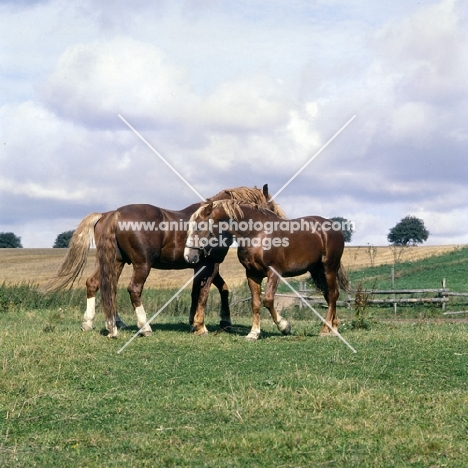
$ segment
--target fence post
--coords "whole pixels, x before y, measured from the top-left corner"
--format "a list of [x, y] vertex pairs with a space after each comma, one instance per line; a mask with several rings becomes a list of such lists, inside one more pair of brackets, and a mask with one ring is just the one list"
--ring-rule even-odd
[[[443, 278], [442, 281], [442, 287], [444, 291], [442, 293], [442, 298], [443, 298], [447, 297], [445, 293], [446, 285], [446, 278]], [[445, 310], [446, 306], [446, 302], [442, 302], [442, 310]]]
[[[391, 276], [392, 284], [393, 296], [394, 302], [396, 299], [395, 292], [395, 277], [394, 264], [391, 269]], [[397, 303], [393, 302], [394, 312], [395, 316], [397, 312]]]

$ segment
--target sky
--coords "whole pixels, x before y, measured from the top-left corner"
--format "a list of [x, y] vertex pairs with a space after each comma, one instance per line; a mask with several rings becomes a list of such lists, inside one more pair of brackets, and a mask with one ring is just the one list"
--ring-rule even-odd
[[[230, 187], [269, 185], [271, 195], [284, 188], [275, 199], [290, 218], [309, 215], [341, 216], [354, 222], [355, 231], [351, 245], [387, 245], [388, 231], [408, 214], [422, 219], [430, 233], [427, 245], [468, 244], [468, 85], [468, 2], [461, 0], [359, 0], [351, 2], [343, 0], [179, 0], [92, 1], [88, 0], [0, 1], [0, 232], [15, 232], [25, 248], [51, 247], [59, 233], [73, 229], [88, 213], [109, 211], [130, 203], [149, 203], [166, 209], [180, 209], [200, 200], [194, 189], [206, 198]], [[310, 160], [314, 159], [285, 187], [286, 182]], [[162, 157], [188, 182], [188, 186], [158, 155]], [[126, 121], [145, 139], [149, 146], [124, 122]]]

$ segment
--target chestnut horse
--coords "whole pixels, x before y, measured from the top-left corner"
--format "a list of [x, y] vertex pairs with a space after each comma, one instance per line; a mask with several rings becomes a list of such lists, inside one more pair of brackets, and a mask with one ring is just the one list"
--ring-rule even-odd
[[235, 236], [238, 243], [238, 257], [245, 270], [252, 297], [253, 325], [246, 339], [255, 340], [260, 336], [261, 283], [266, 276], [267, 282], [263, 301], [263, 305], [268, 309], [274, 322], [282, 333], [286, 335], [290, 333], [290, 323], [275, 310], [274, 298], [281, 277], [294, 277], [309, 272], [314, 282], [322, 292], [328, 304], [327, 314], [320, 335], [333, 335], [337, 329], [336, 303], [339, 296], [339, 286], [347, 290], [347, 277], [341, 265], [341, 259], [344, 248], [344, 237], [342, 231], [329, 229], [334, 225], [330, 220], [317, 216], [311, 216], [289, 220], [280, 219], [275, 213], [253, 204], [241, 204], [232, 200], [204, 203], [191, 217], [184, 256], [188, 262], [196, 264], [200, 261], [204, 250], [216, 244], [219, 235], [228, 233]]
[[[97, 291], [101, 287], [101, 300], [109, 336], [117, 336], [117, 327], [126, 327], [117, 315], [115, 297], [118, 280], [125, 264], [133, 264], [133, 274], [127, 289], [137, 317], [137, 324], [140, 329], [147, 323], [146, 315], [141, 299], [144, 284], [152, 268], [167, 270], [194, 268], [196, 273], [204, 266], [203, 271], [194, 278], [192, 290], [192, 300], [189, 321], [195, 334], [202, 334], [207, 332], [204, 322], [204, 309], [211, 284], [217, 287], [221, 295], [220, 328], [228, 330], [231, 324], [228, 297], [229, 293], [227, 285], [219, 273], [219, 265], [224, 259], [231, 241], [230, 234], [226, 236], [226, 247], [215, 249], [195, 267], [185, 262], [183, 251], [185, 245], [186, 229], [181, 228], [202, 203], [196, 203], [178, 211], [167, 210], [150, 205], [128, 205], [106, 213], [92, 213], [82, 220], [72, 237], [66, 257], [56, 277], [46, 285], [45, 290], [48, 292], [72, 286], [73, 282], [81, 275], [85, 267], [90, 244], [94, 239], [97, 251], [97, 268], [86, 281], [87, 297], [87, 305], [82, 326], [82, 330], [92, 330], [95, 316], [95, 299]], [[263, 189], [242, 187], [224, 190], [209, 199], [211, 201], [225, 199], [259, 203], [272, 209], [280, 216], [285, 216], [280, 207], [273, 202], [269, 202], [268, 187], [265, 183]], [[146, 336], [151, 335], [151, 327], [147, 325], [140, 333]], [[163, 222], [166, 229], [159, 229]]]

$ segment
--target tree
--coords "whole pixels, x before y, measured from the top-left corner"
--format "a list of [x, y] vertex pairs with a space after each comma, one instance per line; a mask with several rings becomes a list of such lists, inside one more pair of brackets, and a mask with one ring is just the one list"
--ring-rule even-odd
[[62, 233], [58, 235], [53, 246], [53, 248], [68, 248], [70, 240], [74, 233], [74, 230], [70, 230]]
[[16, 236], [13, 232], [8, 232], [6, 233], [0, 233], [0, 248], [21, 248], [23, 247], [21, 243], [21, 237]]
[[421, 244], [429, 238], [429, 232], [426, 228], [422, 219], [409, 215], [404, 218], [391, 229], [387, 237], [388, 241], [393, 245], [398, 246], [404, 246]]
[[330, 218], [331, 221], [340, 223], [342, 232], [343, 232], [345, 242], [351, 242], [352, 236], [354, 232], [354, 223], [342, 217], [334, 217]]

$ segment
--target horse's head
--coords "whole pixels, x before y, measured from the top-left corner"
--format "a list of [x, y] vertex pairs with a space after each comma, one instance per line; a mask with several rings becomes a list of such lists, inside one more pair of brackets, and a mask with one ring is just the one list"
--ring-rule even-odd
[[201, 206], [191, 217], [189, 221], [189, 226], [184, 252], [184, 257], [187, 262], [192, 264], [200, 262], [201, 254], [208, 257], [211, 251], [216, 245], [213, 244], [213, 240], [217, 243], [217, 238], [213, 231], [213, 221], [210, 216], [213, 208], [213, 203], [211, 202]]

